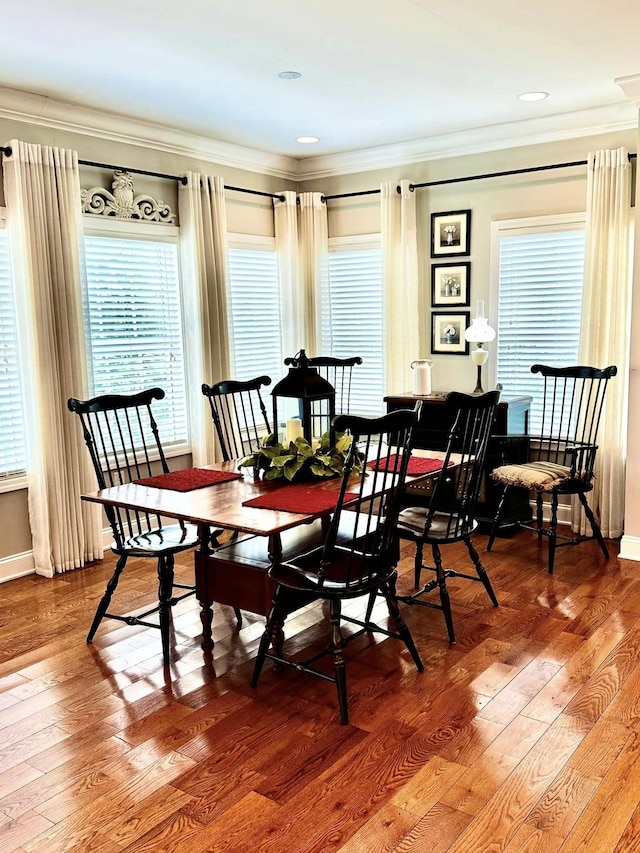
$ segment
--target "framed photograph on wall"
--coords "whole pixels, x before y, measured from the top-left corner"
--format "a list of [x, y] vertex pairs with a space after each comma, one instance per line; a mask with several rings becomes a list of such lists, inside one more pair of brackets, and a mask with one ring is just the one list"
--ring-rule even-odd
[[464, 336], [465, 330], [470, 324], [470, 312], [432, 312], [431, 354], [446, 354], [469, 355], [469, 346]]
[[432, 306], [470, 306], [470, 262], [462, 262], [447, 264], [431, 264], [431, 290]]
[[469, 255], [470, 250], [471, 210], [431, 213], [431, 258], [447, 256], [451, 257]]

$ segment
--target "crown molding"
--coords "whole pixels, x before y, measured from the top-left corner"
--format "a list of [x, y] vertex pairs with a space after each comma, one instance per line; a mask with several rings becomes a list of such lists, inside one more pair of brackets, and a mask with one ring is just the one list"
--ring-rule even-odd
[[0, 117], [7, 119], [95, 137], [203, 160], [221, 165], [295, 181], [299, 163], [295, 158], [265, 152], [232, 144], [119, 115], [61, 102], [45, 96], [4, 87], [0, 87]]
[[640, 75], [631, 77], [619, 78], [615, 81], [630, 100], [609, 106], [484, 127], [395, 144], [299, 159], [257, 150], [114, 114], [62, 102], [45, 96], [0, 86], [0, 117], [6, 119], [143, 147], [296, 182], [356, 173], [448, 158], [638, 128], [638, 108], [630, 101], [637, 99], [640, 104]]
[[[489, 126], [402, 143], [308, 158], [300, 161], [297, 176], [298, 181], [321, 178], [468, 155], [529, 145], [546, 143], [638, 128], [638, 112], [632, 103], [622, 102], [614, 105], [539, 118]], [[638, 88], [640, 96], [640, 77], [638, 77]]]
[[617, 78], [614, 81], [622, 90], [625, 95], [638, 106], [640, 106], [640, 75], [633, 75]]

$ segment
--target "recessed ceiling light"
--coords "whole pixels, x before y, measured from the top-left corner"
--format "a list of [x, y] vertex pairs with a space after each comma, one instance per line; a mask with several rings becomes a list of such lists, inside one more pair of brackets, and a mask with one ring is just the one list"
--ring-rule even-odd
[[296, 139], [297, 143], [309, 144], [316, 143], [320, 141], [319, 137], [313, 136], [301, 136]]
[[541, 91], [532, 91], [530, 92], [526, 92], [518, 95], [518, 99], [522, 101], [529, 102], [537, 101], [545, 99], [549, 97], [549, 93]]
[[298, 79], [303, 75], [299, 72], [295, 71], [283, 71], [278, 73], [278, 77], [281, 79]]

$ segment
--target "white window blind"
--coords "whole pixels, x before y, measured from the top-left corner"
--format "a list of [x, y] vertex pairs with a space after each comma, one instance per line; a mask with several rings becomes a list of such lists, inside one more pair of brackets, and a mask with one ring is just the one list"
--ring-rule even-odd
[[283, 364], [280, 297], [277, 257], [275, 250], [236, 248], [228, 248], [228, 261], [229, 328], [233, 378], [244, 381], [262, 375], [270, 376], [274, 384], [284, 375], [285, 369]]
[[167, 396], [153, 406], [163, 445], [188, 442], [184, 348], [182, 327], [178, 251], [177, 243], [140, 239], [130, 239], [114, 236], [86, 236], [85, 243], [87, 281], [86, 306], [91, 391], [92, 396], [110, 393], [132, 393], [153, 387], [161, 387]]
[[530, 419], [531, 432], [535, 434], [540, 418], [538, 398], [540, 390], [540, 377], [529, 372], [535, 362], [559, 367], [577, 363], [580, 333], [584, 256], [584, 226], [568, 228], [559, 224], [555, 230], [547, 226], [536, 229], [515, 229], [512, 234], [501, 222], [499, 241], [499, 285], [497, 344], [497, 380], [504, 385], [504, 393], [533, 395]]
[[328, 275], [323, 283], [321, 335], [322, 355], [340, 357], [360, 356], [364, 363], [354, 368], [351, 394], [350, 411], [355, 414], [374, 416], [384, 413], [383, 399], [385, 384], [384, 355], [384, 305], [382, 285], [382, 256], [379, 246], [363, 247], [361, 242], [352, 248], [342, 243], [332, 245], [329, 255]]
[[0, 479], [4, 480], [17, 475], [23, 474], [26, 467], [26, 451], [24, 431], [24, 420], [20, 371], [15, 301], [10, 266], [7, 232], [0, 224]]

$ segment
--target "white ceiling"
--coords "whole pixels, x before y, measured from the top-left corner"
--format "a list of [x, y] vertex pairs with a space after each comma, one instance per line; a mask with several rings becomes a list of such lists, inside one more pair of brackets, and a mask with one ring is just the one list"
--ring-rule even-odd
[[[475, 131], [496, 126], [606, 108], [638, 115], [614, 79], [640, 74], [640, 2], [636, 0], [408, 0], [136, 0], [6, 0], [0, 20], [0, 85], [262, 151], [297, 158], [324, 155]], [[520, 103], [516, 95], [533, 89], [548, 91], [551, 97], [538, 103]], [[319, 135], [321, 143], [305, 147], [294, 140], [300, 135]], [[303, 76], [295, 81], [278, 79], [279, 71], [298, 70]]]

